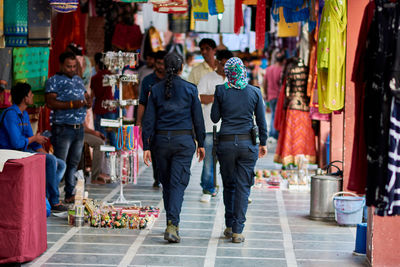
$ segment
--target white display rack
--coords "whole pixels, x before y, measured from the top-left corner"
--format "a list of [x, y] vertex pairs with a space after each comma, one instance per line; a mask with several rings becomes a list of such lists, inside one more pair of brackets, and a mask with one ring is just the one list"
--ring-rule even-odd
[[[115, 92], [115, 86], [118, 85], [119, 93], [119, 98], [115, 100], [109, 100], [103, 101], [102, 106], [105, 108], [113, 109], [119, 106], [119, 114], [118, 119], [114, 120], [106, 119], [101, 119], [100, 126], [118, 128], [123, 126], [123, 113], [122, 108], [126, 106], [137, 105], [139, 100], [135, 99], [123, 99], [123, 89], [122, 82], [138, 82], [137, 74], [123, 74], [122, 71], [127, 65], [136, 66], [138, 61], [138, 53], [129, 53], [120, 51], [118, 52], [109, 52], [103, 53], [103, 63], [113, 74], [104, 76], [103, 83], [104, 86], [111, 86], [113, 90], [113, 96]], [[124, 185], [122, 177], [123, 161], [119, 160], [120, 167], [117, 176], [120, 182], [120, 195], [115, 201], [106, 204], [115, 205], [137, 205], [141, 206], [141, 201], [130, 201], [125, 198], [123, 190]], [[107, 152], [113, 152], [117, 150], [114, 146], [101, 146], [99, 150]]]

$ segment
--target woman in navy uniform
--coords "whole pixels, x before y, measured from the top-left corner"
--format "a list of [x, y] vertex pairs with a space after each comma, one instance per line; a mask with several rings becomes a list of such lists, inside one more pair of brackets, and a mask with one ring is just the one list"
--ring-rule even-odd
[[151, 146], [155, 152], [155, 157], [158, 167], [158, 173], [163, 189], [163, 199], [167, 217], [167, 228], [164, 235], [164, 239], [170, 242], [176, 243], [180, 243], [179, 230], [180, 213], [183, 200], [184, 192], [189, 182], [191, 161], [196, 148], [193, 136], [193, 127], [198, 146], [197, 153], [199, 161], [203, 160], [205, 154], [204, 149], [205, 127], [198, 91], [196, 86], [182, 79], [178, 76], [182, 69], [183, 60], [177, 53], [170, 53], [164, 57], [164, 62], [167, 75], [165, 80], [158, 83], [153, 86], [150, 93], [144, 119], [142, 123], [142, 131], [144, 151], [143, 157], [145, 164], [149, 166], [151, 161], [150, 150]]
[[[225, 73], [228, 81], [224, 84], [217, 86], [214, 96], [214, 100], [211, 112], [211, 119], [215, 124], [222, 118], [222, 122], [218, 138], [217, 154], [220, 164], [220, 168], [224, 189], [223, 193], [225, 208], [225, 221], [226, 227], [224, 234], [226, 237], [231, 238], [233, 243], [240, 243], [244, 241], [243, 231], [249, 196], [251, 187], [254, 183], [254, 168], [258, 157], [264, 157], [267, 153], [266, 143], [267, 137], [267, 127], [265, 117], [265, 109], [262, 95], [260, 89], [248, 84], [246, 69], [241, 60], [237, 57], [233, 57], [228, 60], [225, 65]], [[251, 132], [253, 128], [257, 130], [254, 126], [253, 118], [254, 116], [258, 127], [259, 145], [252, 141], [252, 136]]]

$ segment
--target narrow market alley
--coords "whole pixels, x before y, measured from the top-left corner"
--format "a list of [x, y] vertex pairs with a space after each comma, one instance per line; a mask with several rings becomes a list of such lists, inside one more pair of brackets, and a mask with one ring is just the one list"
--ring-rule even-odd
[[[182, 241], [178, 244], [169, 244], [162, 239], [165, 228], [165, 215], [163, 211], [150, 230], [102, 229], [87, 227], [77, 228], [68, 226], [66, 218], [49, 217], [47, 222], [48, 250], [34, 261], [23, 266], [191, 266], [232, 266], [275, 266], [367, 266], [365, 256], [353, 256], [355, 242], [355, 227], [340, 227], [333, 223], [308, 220], [309, 208], [309, 192], [258, 188], [253, 189], [251, 195], [252, 202], [249, 206], [244, 234], [247, 240], [241, 244], [234, 244], [223, 236], [224, 224], [224, 207], [221, 192], [207, 204], [199, 202], [201, 194], [200, 179], [202, 163], [193, 160], [191, 181], [186, 191], [181, 216], [180, 230]], [[152, 189], [152, 169], [144, 166], [141, 160], [138, 184], [125, 186], [125, 197], [130, 200], [141, 200], [143, 205], [163, 206], [161, 190]], [[88, 184], [86, 188], [89, 192], [89, 197], [106, 201], [114, 199], [120, 194], [118, 184], [98, 185]], [[256, 169], [272, 168], [273, 149], [270, 149], [268, 157], [258, 161]]]

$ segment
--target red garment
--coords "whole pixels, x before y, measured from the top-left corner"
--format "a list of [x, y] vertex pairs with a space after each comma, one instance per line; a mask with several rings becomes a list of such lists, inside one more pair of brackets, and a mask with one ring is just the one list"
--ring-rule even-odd
[[266, 0], [258, 0], [257, 4], [256, 21], [255, 29], [256, 35], [256, 41], [255, 48], [258, 49], [263, 50], [265, 45], [265, 40], [266, 20]]
[[240, 32], [241, 27], [244, 26], [244, 22], [242, 6], [242, 0], [235, 0], [235, 8], [234, 25], [234, 32], [237, 34], [241, 33]]
[[0, 264], [15, 262], [21, 263], [31, 261], [46, 251], [47, 247], [46, 206], [45, 198], [46, 192], [45, 159], [45, 155], [38, 154], [25, 158], [12, 160], [8, 160], [5, 164], [2, 172], [0, 172], [0, 213], [3, 217], [0, 221]]
[[279, 132], [283, 130], [283, 125], [285, 121], [286, 117], [286, 111], [284, 106], [285, 100], [286, 95], [285, 97], [286, 78], [283, 82], [279, 95], [275, 113], [274, 124], [274, 128]]
[[355, 124], [352, 157], [352, 163], [350, 167], [349, 182], [347, 188], [348, 190], [355, 191], [359, 194], [365, 194], [367, 171], [366, 145], [364, 131], [364, 107], [365, 85], [363, 76], [364, 74], [366, 45], [368, 34], [373, 17], [375, 8], [375, 1], [370, 1], [365, 8], [360, 30], [353, 69], [352, 77], [355, 87], [355, 96], [354, 100], [355, 112], [354, 116], [355, 120]]
[[111, 112], [107, 109], [102, 107], [102, 104], [103, 100], [111, 100], [113, 99], [112, 90], [111, 86], [103, 86], [103, 79], [104, 75], [112, 73], [108, 70], [99, 70], [96, 74], [96, 75], [92, 77], [91, 82], [91, 88], [93, 93], [95, 97], [95, 101], [93, 110], [94, 114], [105, 114]]
[[127, 25], [119, 23], [118, 23], [115, 28], [115, 29], [112, 40], [112, 44], [121, 50], [132, 51], [139, 49], [140, 49], [142, 41], [143, 36], [142, 34], [139, 26], [135, 24], [133, 25]]
[[267, 83], [267, 88], [264, 88], [265, 92], [267, 96], [267, 100], [270, 101], [278, 98], [280, 90], [280, 86], [281, 72], [282, 74], [283, 67], [277, 64], [276, 64], [269, 66], [266, 70], [264, 79], [266, 79]]

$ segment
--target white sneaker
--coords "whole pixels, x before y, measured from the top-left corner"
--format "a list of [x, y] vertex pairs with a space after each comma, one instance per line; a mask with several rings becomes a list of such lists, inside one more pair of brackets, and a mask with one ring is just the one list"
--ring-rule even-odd
[[211, 195], [209, 194], [203, 194], [200, 200], [200, 202], [207, 203], [209, 203], [211, 199]]
[[277, 143], [277, 139], [276, 139], [272, 137], [271, 137], [269, 138], [268, 139], [268, 143], [271, 144], [276, 144]]

